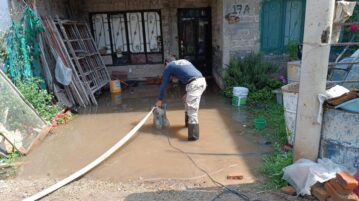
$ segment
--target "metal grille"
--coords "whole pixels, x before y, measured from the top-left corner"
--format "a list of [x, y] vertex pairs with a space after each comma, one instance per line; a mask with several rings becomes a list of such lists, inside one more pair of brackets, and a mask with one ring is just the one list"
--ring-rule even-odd
[[135, 12], [137, 13], [127, 13], [128, 25], [129, 41], [130, 51], [133, 53], [143, 53], [144, 51], [144, 45], [143, 32], [142, 21], [142, 17], [140, 12]]
[[127, 52], [128, 50], [126, 36], [125, 18], [124, 14], [114, 14], [116, 15], [111, 15], [110, 18], [112, 34], [112, 41], [114, 49], [115, 52], [119, 54], [122, 52]]
[[144, 15], [145, 30], [146, 36], [146, 46], [147, 52], [158, 52], [162, 51], [161, 31], [160, 24], [160, 18], [158, 13], [156, 12], [145, 12]]
[[108, 15], [106, 14], [100, 14], [96, 15], [93, 15], [92, 18], [94, 34], [94, 36], [96, 43], [97, 47], [99, 50], [101, 54], [110, 54], [111, 52], [111, 45], [109, 32], [108, 19]]
[[[163, 46], [162, 41], [161, 20], [160, 11], [145, 11], [143, 12], [138, 11], [134, 12], [102, 13], [91, 14], [93, 33], [97, 42], [97, 46], [100, 50], [102, 46], [106, 46], [106, 54], [111, 54], [110, 61], [111, 59], [110, 65], [140, 64], [153, 63], [163, 63]], [[108, 34], [110, 37], [108, 41], [110, 41], [109, 45], [104, 43], [106, 37], [103, 37], [104, 34]], [[107, 20], [98, 20], [100, 19], [104, 19], [105, 15]], [[102, 39], [98, 37], [101, 35]], [[107, 33], [103, 33], [107, 30]]]

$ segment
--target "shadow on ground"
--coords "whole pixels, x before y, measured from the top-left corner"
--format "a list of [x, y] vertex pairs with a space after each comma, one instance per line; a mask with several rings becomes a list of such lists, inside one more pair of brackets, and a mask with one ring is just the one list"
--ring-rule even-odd
[[200, 201], [204, 200], [211, 201], [237, 201], [241, 200], [246, 201], [314, 201], [315, 199], [309, 196], [304, 197], [300, 197], [288, 195], [275, 191], [264, 191], [254, 185], [230, 185], [226, 186], [229, 190], [222, 188], [210, 187], [212, 188], [191, 188], [184, 190], [162, 190], [154, 192], [133, 193], [127, 196], [124, 200], [127, 201], [138, 201], [142, 200], [151, 201], [165, 200], [178, 201]]

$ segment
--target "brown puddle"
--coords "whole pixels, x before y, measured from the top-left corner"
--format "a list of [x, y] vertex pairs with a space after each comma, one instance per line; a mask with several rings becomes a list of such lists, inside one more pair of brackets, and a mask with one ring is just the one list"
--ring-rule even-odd
[[[258, 137], [248, 133], [243, 126], [250, 117], [245, 117], [251, 113], [244, 110], [238, 111], [230, 105], [229, 100], [224, 98], [208, 89], [202, 100], [200, 112], [200, 140], [196, 142], [186, 142], [187, 130], [184, 126], [184, 110], [180, 101], [181, 93], [178, 88], [167, 95], [168, 110], [167, 115], [171, 124], [170, 129], [158, 130], [153, 127], [151, 117], [133, 140], [86, 176], [87, 178], [103, 180], [120, 181], [135, 180], [140, 178], [145, 180], [168, 179], [184, 179], [204, 177], [202, 172], [198, 170], [184, 154], [177, 151], [168, 144], [167, 135], [173, 145], [188, 153], [196, 161], [199, 166], [209, 172], [220, 181], [225, 181], [225, 176], [228, 172], [239, 171], [245, 176], [243, 182], [254, 182], [257, 168], [261, 161], [261, 154], [270, 151], [270, 147], [256, 144]], [[18, 178], [37, 178], [41, 177], [64, 178], [78, 170], [94, 160], [118, 141], [140, 121], [150, 109], [156, 98], [159, 86], [153, 85], [144, 85], [125, 91], [122, 97], [112, 97], [108, 94], [103, 94], [99, 100], [100, 106], [96, 108], [92, 108], [85, 110], [67, 125], [59, 127], [54, 134], [50, 135], [23, 160], [31, 162], [19, 169]]]

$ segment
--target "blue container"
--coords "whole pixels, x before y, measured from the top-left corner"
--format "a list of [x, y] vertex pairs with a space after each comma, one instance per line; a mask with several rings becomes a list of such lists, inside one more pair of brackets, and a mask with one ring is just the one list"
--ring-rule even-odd
[[325, 108], [323, 117], [322, 134], [320, 150], [320, 157], [325, 158], [329, 158], [334, 162], [342, 165], [350, 169], [355, 169], [359, 168], [359, 113], [353, 113], [337, 109], [329, 108]]

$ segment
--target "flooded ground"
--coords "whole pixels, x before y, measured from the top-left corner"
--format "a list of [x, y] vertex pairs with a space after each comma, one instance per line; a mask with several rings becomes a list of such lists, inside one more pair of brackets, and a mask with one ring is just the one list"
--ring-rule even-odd
[[[121, 150], [116, 153], [109, 159], [85, 177], [98, 180], [123, 181], [141, 179], [145, 180], [172, 179], [187, 179], [204, 177], [204, 173], [197, 169], [185, 154], [179, 152], [169, 145], [168, 139], [176, 147], [181, 149], [190, 155], [200, 167], [211, 173], [220, 180], [226, 182], [225, 176], [228, 172], [235, 171], [241, 172], [245, 176], [243, 182], [251, 183], [256, 180], [256, 170], [260, 162], [260, 156], [270, 151], [270, 147], [258, 145], [256, 135], [247, 135], [243, 126], [248, 124], [246, 116], [248, 112], [244, 110], [238, 111], [230, 105], [228, 100], [215, 93], [209, 88], [202, 100], [200, 112], [200, 140], [196, 142], [187, 142], [187, 130], [184, 126], [184, 111], [180, 98], [182, 94], [180, 88], [175, 88], [168, 93], [167, 98], [168, 109], [167, 115], [171, 125], [168, 129], [158, 130], [153, 127], [152, 118], [141, 128], [137, 136]], [[108, 94], [103, 94], [100, 98], [100, 107], [84, 110], [71, 122], [67, 125], [60, 127], [27, 157], [24, 159], [30, 162], [21, 168], [17, 176], [21, 178], [39, 178], [43, 177], [62, 178], [67, 176], [94, 160], [119, 140], [139, 122], [149, 110], [155, 101], [159, 86], [153, 85], [145, 85], [125, 90], [121, 97], [112, 97]]]
[[[95, 169], [81, 179], [48, 197], [52, 201], [64, 195], [79, 197], [74, 200], [102, 200], [100, 195], [116, 187], [118, 196], [124, 196], [119, 200], [145, 200], [146, 195], [151, 196], [157, 196], [152, 192], [162, 192], [167, 196], [171, 196], [173, 190], [181, 192], [188, 188], [191, 192], [196, 190], [203, 191], [211, 191], [209, 197], [215, 196], [220, 188], [210, 181], [203, 171], [199, 170], [196, 165], [208, 172], [214, 179], [226, 185], [255, 185], [262, 182], [261, 177], [258, 173], [258, 168], [261, 164], [261, 156], [272, 151], [270, 146], [257, 143], [262, 138], [250, 127], [253, 126], [251, 112], [244, 108], [235, 108], [230, 105], [230, 100], [224, 98], [210, 86], [203, 97], [199, 114], [200, 124], [200, 140], [195, 142], [187, 142], [187, 130], [184, 126], [184, 113], [183, 106], [180, 100], [182, 90], [178, 88], [172, 88], [166, 97], [168, 108], [167, 115], [171, 125], [168, 129], [158, 130], [153, 127], [152, 116], [140, 130], [137, 136], [124, 147]], [[29, 162], [18, 170], [18, 177], [8, 183], [19, 181], [27, 190], [22, 192], [18, 189], [22, 196], [28, 196], [69, 175], [83, 167], [94, 160], [119, 140], [141, 120], [154, 104], [159, 87], [155, 85], [144, 85], [125, 90], [121, 96], [114, 97], [109, 94], [102, 94], [99, 100], [100, 106], [85, 109], [69, 123], [58, 128], [27, 156], [23, 160]], [[231, 172], [239, 172], [244, 176], [243, 180], [227, 180], [226, 175]], [[193, 159], [194, 163], [184, 154], [170, 146], [169, 142], [186, 153]], [[82, 182], [86, 182], [87, 190], [76, 190]], [[129, 185], [138, 185], [138, 189], [126, 189]], [[106, 190], [97, 190], [106, 185], [113, 186]], [[145, 193], [138, 190], [149, 187]], [[199, 197], [190, 200], [204, 200]], [[7, 196], [12, 191], [4, 191]], [[89, 194], [97, 194], [92, 199]], [[257, 187], [250, 190], [260, 191]], [[188, 200], [183, 198], [173, 200]], [[202, 193], [195, 192], [198, 196]], [[281, 200], [277, 198], [272, 200]]]

